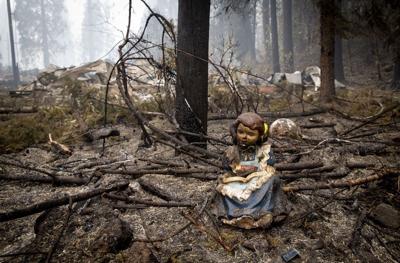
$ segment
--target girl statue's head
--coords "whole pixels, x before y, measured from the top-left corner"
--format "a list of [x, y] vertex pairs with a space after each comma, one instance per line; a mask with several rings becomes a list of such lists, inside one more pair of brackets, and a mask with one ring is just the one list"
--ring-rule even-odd
[[230, 127], [230, 133], [233, 139], [233, 144], [246, 145], [250, 145], [261, 144], [267, 139], [268, 131], [268, 126], [258, 114], [251, 112], [247, 112], [241, 114]]

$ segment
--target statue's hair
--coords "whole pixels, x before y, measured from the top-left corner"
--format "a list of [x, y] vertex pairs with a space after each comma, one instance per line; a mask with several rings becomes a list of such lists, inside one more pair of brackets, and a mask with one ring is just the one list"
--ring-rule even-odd
[[237, 144], [237, 140], [236, 138], [237, 133], [237, 129], [240, 123], [249, 128], [254, 130], [258, 130], [260, 135], [257, 144], [261, 144], [266, 140], [267, 136], [267, 132], [268, 132], [263, 120], [262, 117], [255, 113], [251, 112], [247, 112], [240, 115], [239, 115], [235, 121], [231, 124], [230, 128], [230, 132], [234, 144]]

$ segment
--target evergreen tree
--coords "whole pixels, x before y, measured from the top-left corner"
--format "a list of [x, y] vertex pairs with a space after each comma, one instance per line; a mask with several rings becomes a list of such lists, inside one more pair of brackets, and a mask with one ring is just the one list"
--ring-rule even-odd
[[293, 72], [294, 70], [294, 60], [293, 47], [292, 26], [292, 1], [290, 0], [283, 0], [283, 52], [284, 52], [283, 56], [284, 62], [285, 72]]
[[107, 53], [114, 43], [108, 43], [113, 38], [110, 38], [110, 34], [112, 34], [115, 29], [111, 29], [112, 26], [108, 23], [108, 19], [110, 15], [109, 11], [110, 9], [107, 5], [107, 1], [102, 1], [86, 0], [85, 7], [83, 22], [82, 27], [82, 57], [85, 62], [93, 61], [98, 59], [107, 54]]
[[64, 50], [65, 48], [60, 40], [60, 36], [65, 32], [66, 24], [64, 17], [65, 9], [64, 0], [15, 0], [15, 17], [18, 35], [21, 58], [20, 61], [25, 67], [37, 65], [41, 58], [44, 68], [51, 62], [52, 58], [56, 53]]

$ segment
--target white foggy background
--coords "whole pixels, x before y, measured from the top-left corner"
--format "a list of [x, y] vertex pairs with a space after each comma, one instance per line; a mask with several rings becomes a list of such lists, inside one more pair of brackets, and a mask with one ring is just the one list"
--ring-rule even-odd
[[[126, 31], [128, 16], [129, 0], [90, 0], [102, 9], [98, 23], [94, 25], [88, 25], [84, 23], [84, 16], [87, 0], [65, 0], [67, 28], [58, 41], [67, 47], [64, 52], [59, 52], [51, 56], [50, 63], [61, 67], [76, 66], [99, 59], [108, 59], [115, 61], [117, 57], [117, 43], [122, 40]], [[240, 31], [241, 25], [241, 16], [247, 14], [225, 14], [222, 5], [215, 5], [216, 1], [212, 1], [210, 19], [210, 55], [216, 59], [221, 53], [233, 31]], [[10, 43], [8, 29], [7, 7], [6, 0], [0, 0], [0, 65], [7, 69], [11, 64]], [[152, 9], [172, 22], [176, 32], [178, 9], [178, 0], [146, 0]], [[140, 0], [132, 0], [133, 11], [131, 25], [131, 32], [140, 33], [150, 12]], [[263, 29], [261, 11], [261, 1], [258, 1], [256, 22], [255, 47], [260, 56], [255, 59], [260, 62], [265, 52], [263, 45]], [[36, 63], [27, 64], [23, 59], [19, 47], [17, 27], [13, 19], [14, 35], [16, 46], [16, 59], [20, 70], [28, 70], [34, 68], [44, 68], [40, 53]], [[149, 24], [144, 38], [160, 45], [162, 27], [153, 17]], [[91, 49], [87, 48], [81, 38], [90, 33], [95, 33], [94, 38], [96, 42]], [[247, 36], [242, 36], [238, 34], [235, 39], [242, 47], [250, 44]], [[159, 54], [159, 50], [153, 48], [152, 53], [156, 58]], [[15, 0], [11, 0], [12, 12], [14, 12]], [[245, 61], [242, 56], [239, 60]], [[240, 50], [237, 54], [241, 54]]]
[[[112, 52], [107, 55], [110, 51], [123, 37], [122, 33], [125, 33], [127, 25], [129, 1], [117, 0], [110, 0], [104, 1], [109, 8], [107, 13], [99, 20], [104, 22], [97, 25], [87, 25], [83, 24], [84, 10], [86, 1], [78, 0], [65, 0], [65, 5], [67, 13], [66, 23], [68, 24], [67, 34], [71, 37], [63, 39], [63, 42], [66, 46], [65, 52], [61, 52], [53, 56], [50, 62], [59, 66], [64, 66], [79, 65], [86, 62], [82, 53], [82, 34], [91, 31], [97, 32], [102, 39], [98, 39], [106, 42], [106, 45], [96, 52], [98, 59], [112, 58], [116, 54]], [[1, 53], [0, 64], [4, 67], [11, 66], [11, 53], [8, 26], [7, 5], [7, 0], [0, 0], [0, 55]], [[133, 0], [133, 12], [131, 26], [131, 31], [138, 33], [141, 26], [142, 17], [144, 16], [145, 6], [140, 0]], [[15, 22], [13, 19], [14, 37], [16, 45], [16, 59], [21, 70], [29, 69], [33, 65], [27, 66], [21, 62], [21, 53], [18, 47], [18, 34]], [[36, 63], [36, 67], [43, 68], [40, 58]], [[15, 2], [12, 0], [11, 5], [12, 12], [14, 12]]]

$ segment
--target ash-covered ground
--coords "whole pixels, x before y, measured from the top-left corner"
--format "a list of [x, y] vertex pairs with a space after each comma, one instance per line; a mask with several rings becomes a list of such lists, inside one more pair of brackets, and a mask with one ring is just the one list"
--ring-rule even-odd
[[[73, 152], [71, 156], [62, 156], [51, 151], [48, 145], [40, 144], [17, 153], [3, 154], [0, 158], [19, 164], [32, 165], [50, 171], [62, 172], [67, 176], [90, 178], [86, 184], [80, 186], [19, 181], [1, 180], [0, 194], [1, 212], [24, 207], [39, 202], [108, 186], [123, 181], [129, 181], [129, 188], [113, 193], [124, 197], [163, 203], [168, 202], [142, 186], [151, 185], [168, 196], [169, 202], [190, 202], [195, 207], [160, 207], [112, 199], [105, 194], [83, 201], [57, 207], [40, 213], [1, 223], [0, 252], [0, 262], [45, 262], [47, 258], [52, 262], [284, 262], [280, 256], [295, 248], [300, 255], [290, 262], [396, 262], [400, 256], [399, 212], [400, 208], [399, 176], [391, 176], [370, 183], [349, 187], [286, 192], [294, 210], [283, 223], [264, 230], [243, 230], [223, 225], [214, 218], [207, 203], [214, 192], [216, 181], [169, 174], [146, 174], [139, 176], [105, 173], [104, 169], [124, 170], [175, 169], [172, 165], [162, 164], [158, 161], [172, 162], [186, 169], [199, 168], [209, 169], [211, 165], [183, 154], [178, 155], [175, 149], [157, 142], [150, 148], [142, 147], [140, 128], [121, 124], [113, 127], [120, 131], [120, 136], [107, 140], [105, 151], [101, 157], [102, 140], [93, 143], [79, 142], [69, 145]], [[399, 147], [398, 116], [391, 116], [360, 128], [343, 140], [325, 140], [363, 122], [347, 120], [330, 112], [306, 117], [291, 118], [300, 126], [318, 123], [335, 123], [332, 127], [302, 128], [303, 140], [269, 139], [279, 163], [321, 161], [324, 167], [332, 167], [318, 177], [283, 180], [284, 186], [311, 184], [366, 177], [386, 169], [398, 169], [399, 157]], [[229, 141], [228, 128], [232, 120], [209, 121], [209, 136]], [[40, 175], [40, 172], [15, 166], [1, 164], [1, 174]], [[342, 178], [324, 178], [324, 174], [337, 171], [347, 171]], [[227, 146], [213, 142], [207, 149], [222, 152]], [[160, 128], [166, 127], [166, 120], [156, 117], [151, 121]], [[359, 163], [368, 164], [366, 168], [348, 168], [347, 163]], [[307, 173], [307, 169], [302, 171], [282, 171], [281, 174]], [[188, 217], [193, 219], [193, 223], [181, 230], [189, 221]], [[148, 240], [166, 239], [159, 242], [142, 242]], [[200, 173], [198, 177], [217, 175]], [[373, 130], [375, 134], [364, 136]]]

